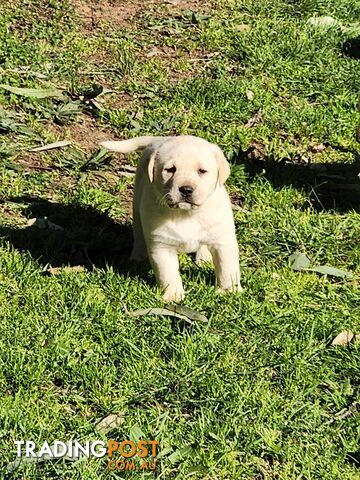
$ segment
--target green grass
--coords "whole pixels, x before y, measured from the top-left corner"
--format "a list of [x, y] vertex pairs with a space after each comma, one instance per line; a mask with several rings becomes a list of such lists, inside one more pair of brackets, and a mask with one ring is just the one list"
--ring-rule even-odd
[[[343, 347], [330, 347], [331, 340], [344, 329], [360, 333], [360, 254], [359, 147], [354, 134], [360, 120], [356, 108], [360, 83], [359, 60], [345, 54], [344, 45], [360, 36], [360, 6], [355, 0], [299, 1], [216, 1], [203, 4], [200, 9], [146, 3], [125, 20], [109, 14], [90, 28], [86, 16], [67, 2], [37, 0], [6, 2], [0, 6], [0, 84], [31, 88], [59, 87], [67, 90], [68, 100], [23, 98], [0, 89], [0, 198], [0, 404], [1, 472], [9, 479], [69, 479], [154, 478], [154, 473], [108, 473], [104, 459], [73, 463], [58, 461], [23, 466], [8, 474], [4, 467], [15, 458], [15, 440], [33, 439], [40, 446], [43, 441], [108, 438], [123, 440], [138, 426], [145, 438], [160, 440], [162, 456], [155, 478], [225, 480], [355, 480], [359, 478], [359, 341]], [[122, 176], [118, 167], [126, 160], [96, 156], [96, 140], [104, 138], [183, 133], [202, 136], [221, 145], [233, 166], [228, 188], [239, 209], [234, 213], [240, 249], [244, 291], [242, 296], [216, 295], [212, 268], [199, 269], [189, 257], [181, 257], [183, 279], [187, 293], [184, 304], [207, 315], [209, 322], [188, 324], [159, 315], [133, 319], [126, 311], [162, 305], [161, 293], [155, 286], [153, 275], [146, 267], [128, 267], [126, 260], [131, 242], [129, 210], [133, 179]], [[287, 257], [297, 250], [305, 251], [313, 265], [330, 265], [354, 273], [352, 281], [291, 270]], [[112, 413], [123, 415], [122, 426], [102, 436], [95, 431], [96, 422]], [[66, 230], [57, 232], [25, 227], [29, 218], [46, 216]], [[28, 148], [66, 138], [74, 140], [70, 147], [43, 153], [29, 153]], [[316, 29], [306, 22], [312, 15], [332, 15], [342, 26]], [[100, 111], [82, 100], [95, 82], [113, 91], [97, 97]], [[51, 276], [42, 273], [47, 267], [86, 265], [86, 270]], [[249, 129], [246, 124], [260, 109], [262, 120]], [[326, 147], [316, 154], [314, 144]], [[125, 161], [135, 164], [136, 155]]]

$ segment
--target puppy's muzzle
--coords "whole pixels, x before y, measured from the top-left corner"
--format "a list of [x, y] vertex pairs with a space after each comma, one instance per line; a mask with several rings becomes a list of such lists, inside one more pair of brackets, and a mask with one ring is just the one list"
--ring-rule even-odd
[[187, 185], [179, 187], [179, 190], [181, 194], [182, 198], [187, 199], [189, 199], [191, 196], [193, 192], [193, 187]]

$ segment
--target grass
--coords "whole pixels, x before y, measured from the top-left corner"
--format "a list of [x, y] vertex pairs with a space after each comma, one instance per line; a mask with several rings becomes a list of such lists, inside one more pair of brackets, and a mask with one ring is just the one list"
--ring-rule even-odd
[[[360, 333], [359, 310], [360, 236], [358, 162], [360, 150], [354, 134], [358, 124], [359, 60], [344, 47], [359, 40], [359, 3], [353, 0], [243, 1], [186, 2], [186, 6], [145, 2], [140, 8], [130, 2], [120, 9], [108, 3], [103, 11], [89, 2], [30, 0], [26, 2], [2, 2], [0, 9], [0, 83], [27, 88], [61, 87], [67, 91], [67, 100], [25, 98], [0, 89], [1, 222], [0, 227], [0, 416], [2, 451], [0, 467], [5, 479], [91, 479], [124, 478], [284, 480], [355, 480], [359, 478], [359, 341], [343, 347], [330, 347], [331, 340], [344, 329]], [[199, 135], [219, 144], [233, 164], [228, 188], [239, 209], [234, 212], [241, 257], [244, 292], [242, 296], [217, 296], [211, 268], [200, 269], [187, 257], [180, 258], [187, 294], [184, 304], [207, 315], [210, 322], [187, 324], [161, 316], [132, 319], [126, 311], [163, 305], [151, 271], [126, 265], [131, 239], [131, 221], [129, 214], [132, 179], [121, 175], [120, 165], [137, 160], [109, 159], [97, 154], [98, 139], [149, 134], [161, 135], [182, 133]], [[92, 459], [73, 463], [57, 461], [26, 465], [6, 474], [6, 465], [15, 459], [15, 440], [32, 439], [40, 446], [43, 441], [108, 438], [122, 440], [140, 429], [142, 437], [160, 440], [162, 456], [157, 473], [110, 473], [104, 460]], [[354, 273], [352, 281], [291, 270], [288, 256], [297, 250], [306, 252], [313, 265], [331, 265]], [[94, 427], [99, 420], [112, 413], [123, 416], [122, 426], [100, 436]], [[46, 216], [66, 230], [58, 232], [25, 227], [29, 218]], [[35, 154], [28, 151], [32, 147], [66, 138], [73, 140], [71, 147]], [[342, 26], [313, 28], [307, 21], [313, 15], [332, 15]], [[97, 97], [98, 107], [84, 100], [95, 82], [112, 91]], [[59, 275], [43, 275], [48, 267], [85, 265], [84, 271], [63, 270]], [[262, 118], [251, 127], [245, 125], [260, 110]], [[95, 8], [92, 23], [88, 12], [89, 4]]]

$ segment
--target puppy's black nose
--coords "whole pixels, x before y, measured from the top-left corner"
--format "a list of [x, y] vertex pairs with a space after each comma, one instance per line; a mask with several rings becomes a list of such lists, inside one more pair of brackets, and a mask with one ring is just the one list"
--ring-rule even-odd
[[188, 197], [192, 194], [193, 190], [194, 189], [190, 186], [182, 186], [178, 188], [183, 197]]

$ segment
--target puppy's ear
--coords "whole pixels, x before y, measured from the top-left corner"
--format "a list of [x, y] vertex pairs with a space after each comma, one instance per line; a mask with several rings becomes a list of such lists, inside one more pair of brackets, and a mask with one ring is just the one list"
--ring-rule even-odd
[[145, 151], [145, 154], [148, 158], [148, 162], [147, 167], [148, 177], [151, 183], [154, 181], [154, 176], [155, 162], [157, 153], [156, 150], [149, 150], [149, 152]]
[[220, 148], [216, 145], [214, 145], [215, 149], [215, 157], [217, 162], [218, 168], [218, 179], [220, 184], [224, 184], [229, 176], [230, 174], [230, 165], [226, 159], [224, 154]]

